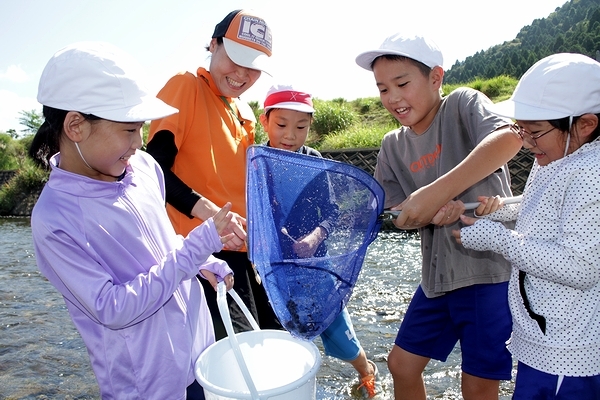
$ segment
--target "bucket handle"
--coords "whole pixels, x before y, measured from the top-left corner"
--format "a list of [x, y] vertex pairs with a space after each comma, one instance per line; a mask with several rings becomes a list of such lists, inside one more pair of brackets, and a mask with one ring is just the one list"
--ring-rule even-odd
[[[244, 359], [232, 325], [226, 298], [227, 292], [224, 282], [219, 282], [217, 286], [217, 302], [220, 314], [226, 330], [230, 344], [245, 381], [251, 393], [252, 399], [256, 400], [261, 399], [256, 388]], [[255, 330], [260, 330], [258, 325], [241, 299], [234, 289], [230, 289], [229, 293], [239, 306], [250, 323]]]
[[[228, 292], [227, 292], [235, 301], [238, 305], [242, 311], [243, 313], [250, 323], [254, 331], [255, 330], [260, 330], [260, 328], [258, 324], [254, 318], [245, 304], [234, 289], [233, 288]], [[220, 283], [224, 288], [225, 286], [223, 282]]]

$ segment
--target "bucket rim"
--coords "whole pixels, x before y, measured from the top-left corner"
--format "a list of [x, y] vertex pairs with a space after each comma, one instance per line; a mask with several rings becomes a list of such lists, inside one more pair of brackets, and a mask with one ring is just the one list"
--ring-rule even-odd
[[[266, 330], [239, 332], [235, 334], [236, 337], [249, 336], [253, 334], [266, 333], [273, 334], [294, 342], [301, 345], [314, 354], [314, 362], [310, 369], [301, 377], [287, 384], [274, 388], [258, 391], [259, 399], [267, 399], [274, 396], [284, 394], [302, 386], [307, 382], [315, 377], [320, 367], [322, 360], [320, 352], [316, 345], [311, 341], [302, 340], [293, 336], [287, 331], [264, 329]], [[251, 391], [243, 392], [235, 391], [218, 386], [207, 380], [198, 367], [198, 363], [217, 345], [222, 346], [226, 345], [231, 348], [231, 344], [226, 336], [207, 347], [196, 360], [194, 364], [194, 370], [195, 376], [201, 386], [206, 390], [217, 395], [229, 397], [235, 399], [253, 399]], [[225, 345], [220, 343], [225, 341]]]

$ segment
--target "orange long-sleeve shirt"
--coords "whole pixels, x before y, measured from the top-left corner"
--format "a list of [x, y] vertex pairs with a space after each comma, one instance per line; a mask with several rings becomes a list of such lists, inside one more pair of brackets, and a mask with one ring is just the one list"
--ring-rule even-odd
[[[178, 151], [171, 171], [196, 192], [210, 200], [218, 206], [222, 206], [228, 201], [232, 203], [232, 210], [242, 216], [246, 216], [245, 188], [246, 150], [254, 141], [255, 117], [248, 104], [221, 95], [209, 72], [203, 68], [199, 68], [196, 76], [189, 72], [179, 74], [170, 79], [157, 96], [168, 104], [179, 109], [179, 113], [151, 122], [149, 140], [159, 131], [166, 130], [174, 134], [175, 145]], [[169, 217], [177, 233], [185, 236], [202, 221], [196, 218], [190, 218], [168, 204], [167, 209]]]

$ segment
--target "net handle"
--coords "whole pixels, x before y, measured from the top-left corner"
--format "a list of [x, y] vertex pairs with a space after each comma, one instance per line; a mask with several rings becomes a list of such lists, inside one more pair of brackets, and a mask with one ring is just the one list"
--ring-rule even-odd
[[[510, 197], [503, 198], [503, 205], [518, 203], [522, 202], [522, 195], [518, 196]], [[477, 208], [481, 203], [479, 202], [473, 202], [471, 203], [465, 203], [465, 210], [473, 210]]]
[[[503, 205], [518, 203], [522, 202], [523, 195], [518, 196], [510, 197], [503, 198]], [[383, 215], [391, 217], [391, 219], [395, 219], [399, 215], [401, 211], [397, 210], [388, 210], [384, 211]], [[468, 203], [464, 203], [465, 210], [474, 210], [482, 203], [478, 202], [472, 202]]]

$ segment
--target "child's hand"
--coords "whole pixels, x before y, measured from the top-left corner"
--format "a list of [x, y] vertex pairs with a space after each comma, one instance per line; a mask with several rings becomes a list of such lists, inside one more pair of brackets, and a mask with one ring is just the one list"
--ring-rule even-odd
[[430, 222], [435, 225], [442, 226], [451, 224], [455, 223], [464, 212], [465, 210], [465, 206], [463, 202], [459, 200], [449, 202], [440, 209], [434, 216]]
[[[217, 291], [218, 277], [212, 272], [204, 269], [200, 269], [200, 274], [202, 274], [211, 285], [214, 289], [216, 291]], [[223, 282], [227, 285], [226, 286], [227, 291], [231, 289], [233, 287], [234, 281], [233, 274], [228, 274], [223, 278]]]
[[231, 231], [230, 225], [232, 224], [232, 219], [234, 213], [230, 212], [231, 207], [231, 203], [227, 202], [225, 206], [218, 211], [212, 218], [216, 229], [220, 237], [221, 243], [225, 244], [235, 239], [236, 235], [235, 233]]
[[296, 241], [293, 245], [293, 249], [296, 254], [301, 258], [308, 258], [313, 257], [317, 249], [321, 242], [325, 239], [326, 235], [321, 227], [317, 227], [317, 228], [307, 235]]
[[[228, 291], [233, 288], [234, 283], [234, 279], [233, 274], [227, 274], [223, 279], [223, 280], [226, 285], [226, 290]], [[215, 289], [216, 291], [216, 287], [215, 285]]]
[[402, 229], [415, 229], [429, 224], [437, 213], [444, 205], [445, 200], [440, 201], [441, 197], [436, 188], [432, 184], [421, 187], [412, 193], [399, 205], [391, 209], [394, 210], [402, 210], [394, 222], [396, 226]]
[[475, 211], [475, 215], [480, 216], [486, 215], [496, 211], [503, 206], [503, 199], [499, 196], [494, 196], [490, 197], [484, 196], [479, 196], [477, 200], [481, 203]]
[[309, 258], [313, 256], [318, 246], [318, 244], [310, 234], [300, 239], [295, 243], [293, 245], [293, 249], [296, 254], [301, 258]]
[[[478, 220], [477, 218], [469, 217], [461, 214], [460, 218], [461, 222], [468, 226], [472, 225]], [[462, 244], [461, 239], [461, 235], [460, 230], [452, 230], [452, 236], [454, 237], [458, 244]]]

